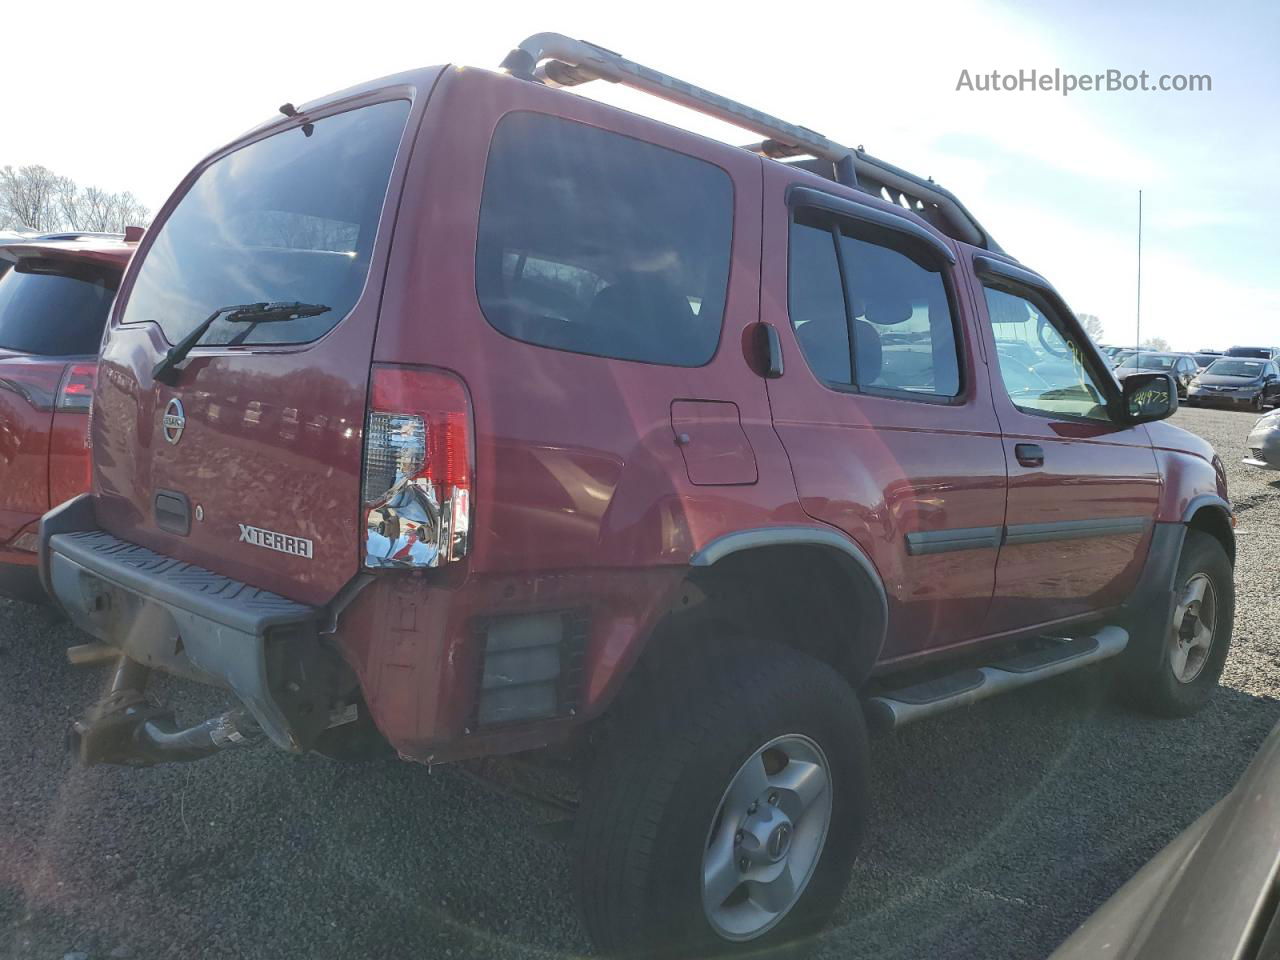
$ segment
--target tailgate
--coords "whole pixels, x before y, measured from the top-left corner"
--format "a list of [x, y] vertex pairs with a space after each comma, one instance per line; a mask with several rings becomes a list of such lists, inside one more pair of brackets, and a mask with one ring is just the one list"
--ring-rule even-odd
[[[92, 428], [95, 510], [99, 524], [121, 538], [298, 601], [319, 604], [328, 600], [356, 573], [362, 534], [358, 527], [362, 439], [370, 359], [399, 181], [418, 113], [402, 85], [315, 110], [251, 136], [200, 167], [162, 212], [128, 277], [101, 359]], [[170, 350], [221, 309], [187, 356], [157, 377], [156, 368]], [[230, 308], [265, 302], [306, 303], [309, 308], [290, 318]]]

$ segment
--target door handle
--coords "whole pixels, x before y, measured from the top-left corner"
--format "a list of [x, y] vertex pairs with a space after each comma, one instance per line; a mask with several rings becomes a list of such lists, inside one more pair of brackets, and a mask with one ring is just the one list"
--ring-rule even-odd
[[1042, 467], [1044, 463], [1044, 450], [1039, 444], [1027, 443], [1017, 443], [1015, 447], [1015, 456], [1020, 465], [1027, 467]]
[[770, 324], [766, 322], [761, 322], [756, 325], [755, 336], [756, 350], [762, 373], [766, 378], [775, 379], [783, 376], [784, 368], [780, 339], [776, 329]]

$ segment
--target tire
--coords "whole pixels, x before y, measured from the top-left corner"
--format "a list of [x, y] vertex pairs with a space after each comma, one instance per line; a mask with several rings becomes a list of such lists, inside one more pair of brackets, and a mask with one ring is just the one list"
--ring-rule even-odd
[[[1232, 565], [1220, 541], [1203, 531], [1188, 529], [1175, 576], [1174, 599], [1169, 616], [1159, 632], [1152, 631], [1128, 652], [1128, 667], [1123, 677], [1125, 692], [1132, 701], [1149, 712], [1168, 717], [1186, 717], [1202, 709], [1218, 684], [1229, 652], [1234, 616], [1234, 585]], [[1205, 641], [1199, 630], [1211, 618], [1206, 649], [1200, 645]], [[1197, 608], [1189, 605], [1187, 601], [1199, 590], [1202, 597]], [[1182, 647], [1190, 648], [1183, 660]]]
[[[754, 956], [796, 956], [808, 950], [807, 937], [828, 921], [845, 889], [861, 842], [868, 809], [868, 746], [861, 709], [850, 686], [830, 667], [789, 649], [764, 643], [716, 643], [679, 665], [648, 667], [631, 678], [585, 786], [575, 836], [578, 900], [589, 935], [599, 950], [613, 955], [679, 957], [750, 953]], [[807, 807], [789, 790], [758, 792], [760, 770], [775, 783], [786, 783], [789, 769], [800, 783], [810, 761], [826, 769], [825, 794], [809, 790]], [[748, 873], [711, 872], [735, 891], [718, 908], [704, 907], [704, 868], [727, 862], [736, 869], [750, 863]], [[786, 847], [782, 860], [800, 892], [793, 901], [780, 886], [760, 893], [777, 868], [777, 847]], [[745, 894], [789, 903], [772, 918]], [[785, 844], [777, 822], [795, 812]]]
[[1250, 403], [1250, 407], [1253, 412], [1262, 412], [1265, 407], [1261, 393], [1252, 399]]

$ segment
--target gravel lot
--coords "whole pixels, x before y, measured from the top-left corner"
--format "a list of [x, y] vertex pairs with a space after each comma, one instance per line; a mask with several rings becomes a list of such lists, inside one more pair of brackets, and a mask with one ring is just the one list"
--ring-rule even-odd
[[[0, 956], [56, 960], [73, 951], [95, 958], [213, 958], [552, 957], [589, 949], [569, 899], [569, 864], [562, 833], [539, 806], [489, 791], [456, 773], [393, 762], [348, 767], [262, 748], [201, 763], [145, 770], [75, 768], [61, 746], [65, 727], [106, 685], [105, 668], [70, 669], [62, 652], [78, 635], [27, 606], [0, 604]], [[1221, 689], [1203, 714], [1182, 721], [1152, 720], [1111, 704], [1091, 674], [1071, 675], [873, 741], [875, 820], [835, 928], [824, 937], [819, 952], [829, 958], [1043, 958], [1147, 859], [1229, 789], [1280, 714], [1280, 596], [1280, 475], [1252, 471], [1239, 463], [1252, 414], [1183, 409], [1176, 421], [1212, 441], [1226, 462], [1240, 516], [1236, 638]]]

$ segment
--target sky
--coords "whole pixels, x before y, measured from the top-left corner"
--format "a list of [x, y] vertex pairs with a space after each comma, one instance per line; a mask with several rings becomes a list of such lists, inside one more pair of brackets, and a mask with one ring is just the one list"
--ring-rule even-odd
[[[445, 61], [493, 68], [524, 36], [549, 29], [592, 41], [640, 62], [807, 127], [938, 181], [958, 194], [1005, 250], [1049, 278], [1075, 310], [1101, 318], [1105, 343], [1132, 344], [1137, 313], [1138, 190], [1143, 190], [1141, 331], [1185, 350], [1280, 342], [1280, 178], [1280, 3], [1227, 0], [1143, 4], [1096, 0], [1018, 4], [971, 0], [813, 5], [673, 2], [509, 2], [251, 3], [234, 0], [195, 6], [124, 2], [21, 4], [6, 10], [0, 73], [9, 81], [0, 119], [0, 165], [41, 163], [85, 185], [132, 191], [154, 210], [201, 157], [270, 116], [283, 101], [300, 103], [399, 70]], [[956, 89], [962, 75], [1056, 70], [1071, 73], [1209, 74], [1213, 89], [1203, 92], [1014, 92]], [[735, 143], [751, 136], [629, 90], [593, 82], [577, 91]]]

